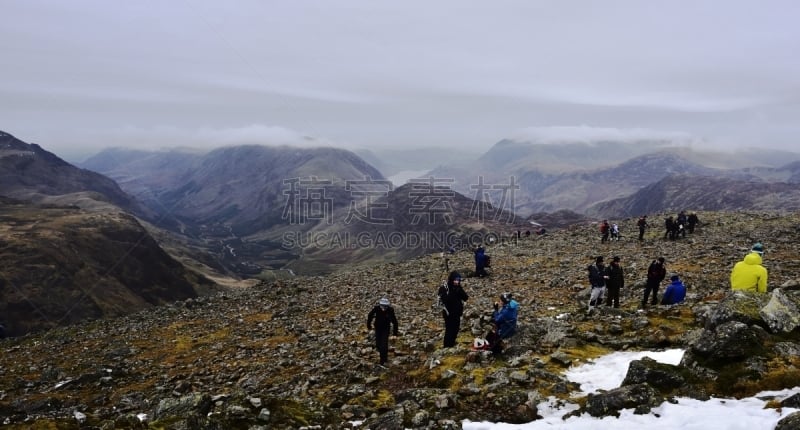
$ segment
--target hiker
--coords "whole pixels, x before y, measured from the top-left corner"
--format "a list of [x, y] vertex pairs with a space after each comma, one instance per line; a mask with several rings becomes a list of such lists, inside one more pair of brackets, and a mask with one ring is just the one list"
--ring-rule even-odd
[[460, 330], [461, 318], [464, 307], [464, 301], [468, 300], [468, 295], [461, 286], [462, 276], [456, 271], [452, 271], [449, 275], [446, 283], [440, 287], [438, 293], [443, 309], [443, 314], [445, 326], [444, 340], [443, 344], [445, 348], [455, 346], [457, 336]]
[[657, 295], [659, 286], [666, 276], [665, 260], [664, 256], [652, 261], [647, 270], [647, 279], [642, 302], [642, 309], [646, 308], [650, 293], [652, 293], [652, 305], [658, 305], [658, 300]]
[[493, 321], [497, 324], [497, 332], [501, 339], [506, 339], [513, 335], [516, 330], [519, 305], [517, 301], [514, 300], [511, 293], [503, 293], [500, 297], [501, 302], [494, 302], [494, 311], [492, 317]]
[[675, 232], [676, 224], [672, 216], [670, 214], [665, 220], [665, 230], [664, 239], [675, 239]]
[[662, 305], [671, 305], [683, 302], [685, 298], [686, 288], [677, 274], [673, 274], [670, 278], [671, 283], [668, 285], [663, 294], [661, 302]]
[[608, 278], [605, 267], [603, 263], [604, 259], [602, 256], [597, 256], [594, 264], [588, 266], [588, 275], [591, 288], [591, 292], [589, 304], [589, 309], [591, 310], [593, 306], [598, 306], [602, 303], [606, 288], [605, 283]]
[[642, 215], [637, 222], [637, 225], [639, 229], [639, 233], [638, 240], [642, 242], [646, 227], [648, 226], [647, 221], [647, 217], [646, 215]]
[[676, 221], [677, 227], [676, 225], [676, 230], [675, 239], [680, 234], [684, 239], [686, 235], [686, 231], [687, 217], [685, 211], [681, 211], [678, 215]]
[[613, 306], [615, 308], [619, 308], [619, 299], [620, 291], [624, 286], [624, 272], [620, 264], [620, 256], [614, 256], [610, 265], [606, 271], [608, 278], [606, 282], [607, 296], [606, 306]]
[[600, 226], [601, 238], [601, 242], [605, 242], [608, 241], [609, 237], [610, 230], [610, 226], [607, 220], [603, 220], [603, 221]]
[[488, 275], [488, 274], [485, 268], [487, 267], [486, 264], [489, 257], [485, 254], [485, 250], [482, 246], [478, 246], [474, 251], [475, 261], [475, 275], [478, 277], [484, 277]]
[[[761, 251], [755, 250], [756, 246], [754, 246], [748, 254], [740, 261], [735, 264], [730, 276], [731, 290], [767, 293], [768, 271], [762, 264], [763, 246], [757, 248]], [[762, 245], [760, 243], [755, 245]]]
[[693, 234], [695, 228], [699, 223], [699, 219], [697, 215], [693, 211], [687, 218], [687, 229], [689, 234]]
[[[380, 365], [383, 366], [387, 363], [389, 344], [389, 336], [391, 331], [394, 336], [398, 336], [398, 323], [395, 314], [394, 309], [390, 304], [389, 299], [384, 297], [380, 299], [377, 305], [369, 312], [367, 322], [367, 329], [371, 330], [374, 324], [376, 348], [379, 352], [380, 356]], [[393, 330], [389, 330], [393, 327]]]
[[611, 225], [611, 231], [610, 236], [611, 234], [611, 240], [614, 240], [619, 241], [621, 237], [619, 227], [617, 223], [615, 223]]

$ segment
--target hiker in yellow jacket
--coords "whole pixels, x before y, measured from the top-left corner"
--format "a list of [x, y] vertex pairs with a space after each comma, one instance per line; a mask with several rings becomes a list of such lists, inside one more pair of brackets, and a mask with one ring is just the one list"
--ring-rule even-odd
[[762, 256], [757, 252], [750, 252], [745, 256], [743, 260], [736, 263], [731, 273], [730, 279], [732, 290], [750, 291], [754, 292], [767, 293], [767, 288], [768, 274], [767, 269], [762, 266]]

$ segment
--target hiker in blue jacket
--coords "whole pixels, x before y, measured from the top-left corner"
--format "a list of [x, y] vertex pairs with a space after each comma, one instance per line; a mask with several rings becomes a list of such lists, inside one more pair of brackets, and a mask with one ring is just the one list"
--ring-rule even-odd
[[519, 305], [518, 302], [513, 299], [511, 293], [503, 293], [500, 297], [502, 304], [502, 308], [500, 302], [496, 302], [494, 305], [493, 320], [497, 325], [497, 332], [501, 339], [507, 339], [515, 333], [517, 326], [517, 321]]
[[484, 277], [488, 275], [486, 268], [487, 257], [485, 253], [485, 249], [481, 246], [479, 246], [474, 250], [475, 260], [475, 275], [478, 277]]
[[678, 275], [672, 275], [670, 279], [671, 283], [667, 287], [662, 297], [661, 304], [664, 305], [670, 305], [680, 303], [684, 301], [686, 293], [686, 288], [684, 284], [680, 280]]

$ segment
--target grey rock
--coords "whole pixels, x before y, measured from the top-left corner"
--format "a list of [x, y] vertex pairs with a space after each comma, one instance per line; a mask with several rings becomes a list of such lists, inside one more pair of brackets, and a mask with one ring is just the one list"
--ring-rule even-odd
[[800, 312], [795, 302], [780, 289], [772, 290], [769, 302], [760, 311], [760, 316], [766, 323], [771, 331], [775, 333], [787, 333], [793, 331], [796, 327], [800, 326]]
[[194, 415], [199, 416], [203, 416], [207, 414], [211, 407], [211, 399], [209, 395], [205, 394], [195, 394], [182, 397], [176, 399], [168, 398], [161, 400], [155, 410], [154, 418], [158, 420], [170, 417], [185, 417]]
[[686, 384], [686, 379], [679, 374], [680, 367], [658, 362], [648, 357], [645, 357], [641, 359], [632, 361], [629, 366], [628, 370], [621, 386], [635, 385], [645, 383], [663, 393], [668, 393]]
[[638, 384], [621, 387], [604, 393], [594, 394], [587, 395], [586, 411], [591, 415], [595, 417], [614, 416], [618, 416], [620, 410], [629, 408], [646, 407], [654, 407], [661, 403], [663, 400], [653, 388], [646, 384]]
[[795, 412], [780, 420], [777, 424], [774, 430], [793, 430], [800, 429], [800, 412]]

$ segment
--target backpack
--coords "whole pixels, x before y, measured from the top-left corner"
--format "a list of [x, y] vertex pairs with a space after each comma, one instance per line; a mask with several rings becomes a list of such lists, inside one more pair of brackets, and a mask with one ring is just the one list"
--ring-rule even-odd
[[445, 300], [449, 293], [449, 287], [446, 281], [439, 288], [437, 292], [437, 300], [435, 304], [434, 303], [434, 308], [441, 309], [443, 313], [448, 314], [449, 313], [445, 304]]

